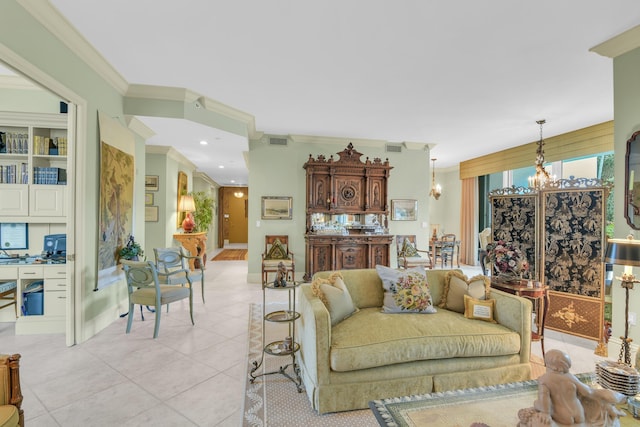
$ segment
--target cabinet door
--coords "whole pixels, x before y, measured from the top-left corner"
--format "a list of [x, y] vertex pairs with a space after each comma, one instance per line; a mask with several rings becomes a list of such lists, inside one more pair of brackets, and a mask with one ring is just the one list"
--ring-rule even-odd
[[377, 265], [389, 266], [389, 244], [372, 244], [370, 248], [371, 252], [369, 258], [370, 266], [369, 264], [368, 268], [373, 268]]
[[376, 211], [385, 211], [387, 197], [386, 196], [386, 179], [383, 177], [369, 177], [368, 200], [368, 205], [366, 209]]
[[335, 266], [336, 270], [347, 269], [352, 269], [367, 268], [367, 245], [336, 245], [336, 255]]
[[46, 279], [44, 285], [44, 315], [51, 316], [64, 316], [66, 312], [66, 279]]
[[336, 176], [335, 179], [335, 195], [336, 199], [335, 204], [336, 209], [346, 212], [353, 212], [358, 213], [365, 210], [365, 206], [364, 177]]
[[32, 185], [29, 195], [30, 201], [30, 216], [64, 216], [64, 209], [65, 193], [66, 187], [61, 185]]
[[308, 196], [308, 208], [314, 210], [324, 211], [330, 208], [332, 195], [331, 192], [330, 176], [326, 174], [313, 174], [310, 178], [311, 181]]
[[0, 216], [26, 216], [29, 214], [28, 209], [29, 196], [28, 185], [24, 184], [0, 184], [0, 200], [2, 201], [0, 204]]
[[332, 251], [332, 244], [322, 244], [314, 243], [311, 247], [311, 263], [308, 274], [311, 276], [316, 272], [323, 271], [333, 270]]

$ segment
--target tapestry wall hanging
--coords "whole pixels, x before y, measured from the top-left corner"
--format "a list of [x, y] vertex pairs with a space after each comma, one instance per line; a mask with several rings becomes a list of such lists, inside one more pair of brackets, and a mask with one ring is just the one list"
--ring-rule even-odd
[[117, 253], [122, 246], [126, 245], [129, 238], [133, 233], [133, 214], [135, 162], [134, 154], [135, 142], [132, 134], [115, 120], [99, 112], [100, 150], [99, 210], [98, 263], [99, 277], [95, 290], [99, 289], [116, 281], [120, 275], [117, 269]]

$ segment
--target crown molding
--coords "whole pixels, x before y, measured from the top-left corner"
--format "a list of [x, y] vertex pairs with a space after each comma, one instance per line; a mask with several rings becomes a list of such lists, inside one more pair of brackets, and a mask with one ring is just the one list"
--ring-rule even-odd
[[57, 128], [67, 128], [69, 116], [66, 114], [38, 113], [24, 112], [4, 111], [1, 112], [3, 125], [8, 126], [22, 127], [33, 126]]
[[590, 52], [594, 52], [606, 57], [615, 58], [639, 47], [640, 47], [640, 25], [638, 25], [589, 49]]
[[145, 145], [145, 154], [160, 154], [164, 155], [185, 165], [193, 171], [197, 171], [197, 167], [190, 160], [185, 157], [180, 153], [170, 146], [156, 145]]
[[0, 88], [4, 89], [27, 90], [32, 90], [45, 91], [42, 87], [21, 76], [13, 75], [2, 75], [0, 78]]
[[92, 69], [112, 86], [122, 95], [127, 91], [128, 83], [122, 76], [72, 25], [53, 5], [47, 1], [16, 0], [24, 9], [38, 21], [49, 31], [87, 64]]
[[156, 133], [142, 122], [137, 117], [129, 115], [125, 115], [125, 120], [127, 124], [128, 128], [134, 132], [146, 141], [156, 134]]

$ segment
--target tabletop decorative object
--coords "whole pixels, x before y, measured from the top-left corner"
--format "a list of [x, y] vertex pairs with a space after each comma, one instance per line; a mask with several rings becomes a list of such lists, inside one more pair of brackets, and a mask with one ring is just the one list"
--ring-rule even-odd
[[487, 244], [488, 262], [493, 265], [493, 268], [497, 274], [499, 280], [506, 282], [518, 281], [522, 278], [523, 274], [529, 270], [529, 264], [522, 251], [511, 243], [510, 243], [501, 240]]

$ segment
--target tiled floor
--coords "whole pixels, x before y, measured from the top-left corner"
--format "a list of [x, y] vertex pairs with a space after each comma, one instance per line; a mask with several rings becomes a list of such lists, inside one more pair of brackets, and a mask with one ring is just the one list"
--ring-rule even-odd
[[[48, 426], [240, 426], [246, 363], [247, 326], [250, 303], [262, 303], [261, 285], [246, 283], [247, 263], [240, 261], [207, 262], [205, 292], [206, 304], [202, 305], [199, 285], [195, 286], [194, 309], [195, 326], [190, 325], [187, 303], [172, 303], [169, 313], [163, 312], [159, 337], [152, 340], [154, 314], [145, 312], [145, 322], [140, 320], [140, 311], [136, 310], [131, 334], [125, 334], [126, 318], [119, 319], [85, 343], [66, 348], [63, 335], [14, 336], [14, 323], [0, 323], [0, 353], [21, 353], [21, 377], [26, 423], [29, 427]], [[574, 362], [573, 373], [592, 371], [597, 357], [592, 354], [596, 343], [549, 331], [547, 335], [546, 349], [557, 348], [569, 352]], [[532, 353], [541, 355], [540, 344], [532, 343]], [[479, 268], [463, 268], [468, 275], [478, 274]]]

